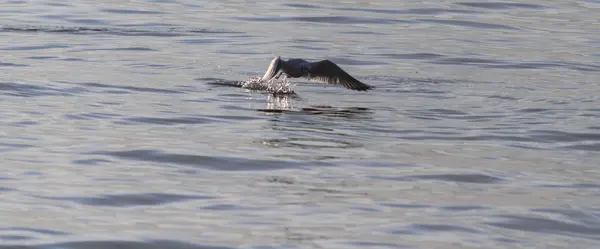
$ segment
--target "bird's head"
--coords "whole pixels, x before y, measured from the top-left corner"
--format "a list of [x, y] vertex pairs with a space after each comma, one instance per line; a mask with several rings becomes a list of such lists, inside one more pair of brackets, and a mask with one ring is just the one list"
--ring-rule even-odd
[[266, 81], [269, 80], [275, 76], [276, 74], [280, 69], [281, 65], [281, 61], [280, 56], [276, 56], [271, 62], [267, 70], [264, 75], [261, 79], [262, 81]]

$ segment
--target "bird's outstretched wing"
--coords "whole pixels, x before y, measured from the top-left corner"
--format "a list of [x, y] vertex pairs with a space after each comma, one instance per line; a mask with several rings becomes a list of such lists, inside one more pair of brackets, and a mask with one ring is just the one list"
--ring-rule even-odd
[[308, 78], [312, 81], [331, 84], [339, 84], [349, 89], [359, 91], [365, 91], [373, 89], [374, 87], [361, 82], [350, 75], [334, 63], [328, 60], [321, 60], [323, 61], [315, 62], [311, 63], [310, 66]]
[[273, 78], [279, 70], [280, 68], [281, 60], [279, 56], [276, 56], [271, 62], [263, 77], [262, 76], [261, 81], [267, 81]]

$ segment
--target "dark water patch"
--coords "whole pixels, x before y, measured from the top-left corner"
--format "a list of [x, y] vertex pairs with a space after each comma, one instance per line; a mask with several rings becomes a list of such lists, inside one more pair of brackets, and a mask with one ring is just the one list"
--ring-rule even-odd
[[599, 189], [600, 191], [600, 184], [584, 183], [580, 183], [578, 184], [545, 184], [537, 185], [538, 187], [557, 188], [563, 188], [582, 189]]
[[523, 109], [517, 110], [517, 112], [526, 113], [540, 113], [545, 112], [552, 111], [552, 109], [540, 108], [525, 108]]
[[211, 204], [213, 205], [208, 205], [200, 208], [202, 209], [214, 211], [224, 211], [245, 210], [249, 210], [249, 208], [244, 207], [240, 205], [230, 204]]
[[265, 118], [253, 116], [243, 116], [223, 115], [204, 115], [204, 117], [212, 118], [216, 120], [225, 121], [233, 120], [234, 121], [240, 121], [257, 120], [261, 120]]
[[285, 6], [299, 8], [309, 8], [313, 9], [317, 8], [321, 8], [321, 7], [317, 5], [303, 4], [295, 4], [285, 3], [287, 4], [282, 4], [282, 6]]
[[394, 59], [432, 59], [442, 57], [444, 57], [444, 55], [437, 54], [431, 53], [410, 53], [406, 54], [378, 54], [381, 56]]
[[49, 49], [62, 48], [66, 48], [70, 47], [70, 45], [60, 44], [48, 44], [44, 45], [26, 46], [20, 46], [8, 47], [0, 48], [0, 50], [9, 50], [13, 51], [18, 50], [42, 50]]
[[[0, 187], [0, 192], [6, 192], [15, 191], [18, 189], [4, 187]], [[0, 179], [0, 180], [4, 180], [2, 179]]]
[[591, 226], [574, 222], [569, 222], [552, 219], [548, 217], [534, 217], [528, 216], [506, 215], [493, 216], [503, 220], [495, 222], [485, 222], [484, 224], [496, 227], [513, 230], [536, 233], [547, 234], [560, 235], [572, 237], [581, 237], [593, 239], [600, 239], [600, 226], [598, 225]]
[[575, 142], [594, 141], [592, 142], [600, 141], [600, 133], [579, 133], [559, 131], [549, 130], [533, 130], [529, 132], [532, 133], [531, 137], [532, 137], [539, 141], [548, 142]]
[[61, 83], [75, 84], [93, 88], [111, 89], [128, 90], [138, 92], [162, 93], [165, 94], [176, 94], [183, 93], [183, 92], [175, 90], [163, 89], [155, 88], [143, 87], [125, 86], [113, 85], [98, 83], [83, 83], [67, 82], [63, 82]]
[[470, 21], [457, 20], [437, 19], [417, 19], [417, 21], [421, 22], [448, 25], [466, 27], [470, 28], [489, 29], [493, 29], [514, 30], [520, 30], [520, 28], [506, 25], [486, 23]]
[[195, 39], [186, 39], [178, 41], [179, 43], [190, 44], [213, 44], [217, 43], [222, 44], [230, 43], [232, 41], [229, 39], [209, 38], [199, 38]]
[[396, 208], [409, 209], [417, 209], [430, 208], [433, 206], [422, 204], [413, 204], [399, 203], [383, 202], [378, 204], [380, 205], [380, 206]]
[[0, 233], [0, 241], [22, 241], [35, 239], [33, 237], [21, 235], [1, 235]]
[[583, 144], [567, 146], [560, 147], [563, 149], [581, 150], [584, 151], [593, 151], [595, 152], [600, 151], [600, 143], [595, 143], [591, 144]]
[[[599, 215], [598, 211], [582, 209], [567, 209], [545, 208], [537, 208], [535, 209], [531, 209], [532, 212], [555, 215], [555, 218], [562, 218], [566, 221], [573, 221], [584, 226], [591, 227], [598, 229], [600, 229], [600, 219], [598, 219]], [[600, 234], [598, 234], [598, 235], [600, 239]]]
[[2, 227], [1, 226], [0, 231], [16, 231], [32, 233], [38, 234], [49, 235], [68, 235], [71, 233], [67, 233], [59, 231], [44, 229], [35, 228], [21, 227]]
[[135, 14], [153, 15], [158, 14], [166, 14], [166, 12], [157, 11], [139, 10], [122, 9], [118, 9], [104, 8], [106, 9], [101, 9], [102, 12], [104, 12], [116, 14], [128, 14], [126, 15]]
[[430, 180], [447, 181], [461, 183], [468, 183], [491, 184], [503, 182], [505, 181], [500, 178], [495, 177], [482, 174], [441, 174], [439, 175], [425, 175], [409, 176], [408, 179], [419, 180]]
[[456, 57], [453, 57], [449, 58], [441, 58], [430, 63], [439, 64], [463, 65], [497, 65], [505, 63], [504, 61], [489, 59], [474, 58]]
[[440, 208], [447, 211], [450, 211], [455, 212], [460, 211], [474, 211], [481, 210], [490, 209], [489, 207], [481, 206], [470, 206], [458, 205], [456, 206], [444, 206]]
[[428, 233], [433, 232], [446, 232], [455, 233], [459, 232], [475, 234], [477, 234], [482, 233], [474, 229], [464, 227], [455, 225], [435, 224], [414, 224], [409, 227], [409, 230], [413, 231], [428, 232]]
[[83, 49], [71, 50], [71, 52], [81, 52], [100, 51], [120, 51], [118, 52], [127, 51], [159, 51], [157, 50], [145, 47], [118, 47], [116, 48], [97, 48]]
[[268, 147], [273, 148], [294, 147], [292, 148], [308, 149], [312, 150], [316, 149], [337, 148], [342, 149], [355, 148], [359, 148], [364, 146], [360, 144], [347, 141], [333, 139], [319, 138], [311, 138], [290, 137], [283, 139], [266, 139], [261, 141], [262, 144]]
[[572, 70], [588, 72], [596, 72], [600, 71], [600, 65], [568, 62], [556, 61], [552, 61], [548, 62], [520, 62], [522, 63], [514, 62], [516, 63], [507, 62], [500, 64], [493, 64], [481, 66], [487, 68], [512, 69], [537, 69], [560, 68], [570, 69]]
[[35, 84], [13, 83], [0, 83], [0, 94], [22, 97], [28, 97], [51, 96], [69, 96], [75, 93], [81, 92], [81, 89], [73, 88], [68, 88], [64, 89], [42, 86]]
[[467, 10], [452, 9], [430, 8], [420, 8], [401, 10], [403, 9], [382, 9], [360, 8], [338, 7], [325, 7], [316, 5], [304, 4], [281, 4], [284, 6], [298, 8], [318, 9], [320, 8], [334, 10], [348, 11], [365, 12], [383, 14], [414, 14], [427, 15], [450, 14], [470, 14], [481, 13], [477, 11]]
[[454, 14], [476, 14], [481, 12], [469, 10], [450, 9], [432, 8], [418, 8], [402, 10], [403, 9], [380, 9], [358, 8], [331, 8], [329, 9], [338, 10], [349, 11], [368, 12], [382, 14], [398, 14], [429, 15]]
[[231, 87], [236, 87], [240, 88], [243, 86], [242, 85], [241, 81], [237, 81], [229, 80], [218, 78], [198, 78], [194, 80], [203, 81], [205, 81], [207, 84], [212, 85], [222, 86]]
[[230, 247], [211, 245], [202, 245], [170, 240], [160, 240], [138, 241], [133, 241], [101, 240], [97, 241], [74, 241], [48, 244], [26, 245], [9, 245], [11, 244], [0, 245], [0, 249], [47, 249], [51, 248], [72, 249], [117, 249], [115, 248], [124, 249], [172, 249], [234, 249]]
[[494, 184], [504, 182], [504, 180], [500, 178], [495, 177], [482, 174], [442, 174], [438, 175], [426, 175], [404, 176], [398, 177], [378, 176], [373, 178], [385, 180], [400, 181], [414, 181], [425, 180], [444, 181], [460, 183], [466, 183], [489, 184]]
[[[436, 140], [443, 141], [496, 141], [496, 142], [500, 141], [523, 142], [535, 142], [535, 140], [529, 137], [525, 136], [511, 136], [507, 135], [503, 136], [499, 135], [479, 135], [477, 136], [473, 135], [471, 136], [403, 136], [398, 138], [407, 140], [418, 141]], [[429, 119], [432, 120], [438, 120], [436, 119]]]
[[201, 124], [214, 123], [219, 121], [214, 119], [203, 117], [182, 117], [170, 118], [148, 117], [125, 117], [116, 123], [123, 124], [131, 124], [129, 125], [138, 124], [142, 124], [165, 125], [171, 125], [192, 124]]
[[232, 110], [249, 111], [254, 111], [255, 109], [247, 107], [234, 105], [221, 105], [220, 108], [227, 110]]
[[164, 37], [191, 36], [201, 34], [238, 34], [243, 32], [237, 32], [219, 29], [203, 29], [195, 28], [173, 27], [166, 26], [165, 24], [156, 24], [149, 27], [144, 26], [140, 29], [139, 26], [129, 27], [116, 27], [112, 26], [108, 27], [88, 26], [61, 26], [29, 25], [19, 25], [15, 26], [7, 25], [0, 25], [0, 33], [4, 32], [15, 33], [54, 33], [78, 35], [100, 34], [126, 36], [145, 36]]
[[11, 151], [19, 149], [31, 148], [35, 146], [27, 144], [22, 144], [10, 143], [0, 142], [0, 152], [4, 152]]
[[266, 53], [255, 52], [244, 50], [218, 50], [215, 52], [222, 54], [228, 54], [245, 55], [253, 55], [264, 54]]
[[112, 161], [104, 159], [80, 159], [76, 160], [73, 160], [72, 163], [80, 165], [89, 165], [89, 166], [93, 165], [97, 165], [104, 164], [113, 163]]
[[296, 43], [304, 44], [309, 43], [320, 43], [324, 42], [322, 40], [306, 39], [292, 39], [291, 42]]
[[338, 33], [344, 34], [348, 34], [365, 35], [369, 35], [384, 36], [388, 34], [379, 32], [372, 31], [343, 31]]
[[458, 2], [457, 5], [459, 5], [478, 8], [493, 9], [541, 9], [546, 8], [546, 6], [535, 4], [521, 3], [499, 2]]
[[63, 7], [67, 7], [72, 6], [71, 4], [61, 3], [44, 3], [42, 4], [50, 6]]
[[168, 153], [157, 150], [132, 150], [128, 151], [107, 151], [93, 152], [89, 154], [98, 154], [110, 156], [123, 159], [148, 162], [163, 163], [196, 167], [203, 168], [226, 171], [268, 170], [273, 170], [291, 168], [301, 168], [311, 166], [332, 166], [332, 164], [315, 161], [298, 161], [276, 160], [267, 160], [253, 159], [238, 157], [214, 156], [209, 156], [185, 154]]
[[90, 25], [100, 25], [109, 26], [110, 24], [110, 22], [108, 21], [96, 19], [77, 18], [75, 19], [68, 19], [69, 22], [77, 24]]
[[351, 246], [359, 248], [403, 248], [398, 244], [388, 243], [384, 242], [364, 241], [351, 241], [344, 243]]
[[302, 17], [233, 17], [231, 18], [239, 21], [262, 22], [303, 22], [316, 23], [339, 24], [391, 24], [406, 23], [410, 23], [411, 21], [398, 20], [382, 18], [359, 17], [357, 16], [353, 17], [347, 16], [306, 16]]
[[438, 114], [443, 115], [467, 115], [469, 114], [458, 110], [444, 109], [427, 109], [429, 110], [425, 110], [425, 112], [430, 113]]
[[65, 58], [61, 59], [58, 59], [64, 61], [78, 62], [85, 61], [84, 59], [78, 58]]
[[257, 111], [268, 113], [281, 113], [297, 115], [314, 115], [330, 117], [334, 118], [355, 119], [367, 120], [373, 118], [373, 111], [367, 108], [359, 107], [342, 107], [320, 106], [314, 106], [302, 108], [298, 111], [292, 110], [270, 109], [257, 109]]
[[127, 64], [126, 66], [134, 68], [146, 68], [161, 69], [165, 69], [174, 67], [172, 65], [160, 64], [142, 63], [130, 63], [132, 64]]
[[519, 100], [519, 99], [514, 97], [501, 95], [490, 95], [488, 96], [484, 96], [487, 98], [493, 99], [510, 100]]
[[295, 178], [290, 177], [280, 176], [269, 176], [265, 178], [266, 181], [270, 183], [276, 183], [291, 184], [289, 185], [297, 183], [295, 182], [297, 181], [293, 179]]
[[18, 127], [22, 127], [38, 125], [41, 123], [34, 121], [19, 121], [15, 122], [6, 123], [3, 125], [9, 126]]
[[185, 195], [158, 193], [142, 193], [140, 194], [129, 194], [107, 195], [95, 197], [40, 197], [47, 199], [70, 201], [85, 205], [98, 206], [122, 207], [139, 206], [149, 206], [162, 205], [170, 203], [192, 200], [200, 200], [213, 199], [216, 197], [207, 196]]
[[30, 65], [22, 64], [10, 63], [6, 63], [0, 62], [0, 67], [26, 67]]
[[31, 57], [26, 57], [26, 59], [40, 60], [55, 59], [60, 58], [56, 56], [29, 56]]

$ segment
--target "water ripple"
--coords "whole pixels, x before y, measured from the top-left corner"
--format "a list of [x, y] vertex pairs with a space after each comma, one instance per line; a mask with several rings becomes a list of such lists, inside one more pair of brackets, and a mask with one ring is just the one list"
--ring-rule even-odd
[[495, 24], [479, 22], [471, 21], [458, 20], [438, 19], [417, 19], [417, 21], [430, 23], [443, 24], [447, 25], [467, 27], [471, 28], [492, 29], [516, 30], [520, 30], [520, 28], [512, 26], [499, 24]]
[[125, 194], [107, 195], [96, 197], [39, 197], [42, 198], [55, 200], [72, 201], [83, 205], [100, 206], [120, 207], [141, 206], [150, 206], [161, 205], [174, 202], [193, 200], [200, 200], [213, 199], [216, 197], [206, 196], [185, 195], [158, 193], [141, 193], [137, 194]]
[[76, 93], [80, 93], [85, 90], [81, 88], [76, 87], [72, 88], [62, 88], [45, 86], [41, 86], [38, 84], [14, 83], [0, 83], [0, 94], [10, 95], [14, 96], [25, 97], [53, 96], [69, 96]]
[[485, 68], [514, 69], [536, 69], [559, 68], [563, 68], [581, 71], [600, 71], [600, 65], [580, 63], [558, 61], [536, 62], [517, 62], [501, 60], [480, 58], [460, 57], [445, 57], [430, 61], [430, 63], [437, 64], [464, 65], [473, 65]]
[[[182, 91], [166, 89], [143, 87], [125, 86], [96, 83], [92, 82], [86, 83], [69, 82], [61, 81], [61, 83], [74, 84], [75, 84], [92, 88], [111, 89], [128, 90], [136, 92], [162, 93], [165, 94], [176, 94], [183, 93]], [[130, 93], [132, 92], [124, 91], [120, 93]]]
[[503, 219], [501, 221], [493, 222], [486, 222], [485, 224], [492, 226], [508, 229], [528, 232], [572, 236], [583, 237], [598, 240], [600, 240], [600, 226], [596, 225], [594, 226], [590, 226], [573, 222], [567, 222], [554, 219], [547, 217], [535, 217], [516, 215], [499, 215], [495, 218]]
[[[145, 29], [135, 28], [122, 28], [113, 26], [109, 27], [77, 26], [68, 27], [64, 26], [42, 26], [24, 25], [18, 26], [4, 25], [0, 25], [0, 33], [5, 32], [11, 32], [20, 33], [24, 32], [28, 33], [32, 32], [37, 33], [54, 33], [78, 35], [106, 34], [124, 36], [149, 36], [164, 37], [187, 36], [202, 34], [238, 34], [241, 32], [236, 32], [217, 29], [204, 29], [175, 27], [153, 27]], [[87, 23], [82, 20], [77, 21]]]
[[407, 54], [380, 54], [378, 55], [386, 57], [388, 58], [405, 60], [403, 59], [432, 59], [437, 58], [445, 56], [444, 55], [432, 53], [409, 53]]
[[457, 5], [461, 5], [465, 6], [478, 8], [495, 9], [513, 9], [517, 8], [528, 9], [540, 9], [545, 8], [547, 7], [542, 5], [536, 4], [521, 3], [499, 2], [458, 2]]
[[301, 22], [318, 23], [341, 24], [391, 24], [406, 23], [410, 23], [411, 21], [389, 19], [387, 18], [354, 17], [348, 16], [304, 16], [300, 17], [232, 17], [232, 19], [243, 21], [260, 22]]
[[383, 9], [361, 8], [337, 7], [327, 7], [315, 5], [305, 4], [281, 4], [284, 6], [298, 8], [321, 9], [325, 9], [345, 11], [349, 11], [366, 12], [382, 14], [408, 14], [429, 15], [452, 14], [476, 14], [481, 12], [469, 10], [452, 9], [434, 8], [418, 8], [402, 10], [403, 9]]
[[134, 125], [141, 124], [168, 125], [191, 124], [200, 124], [213, 123], [219, 121], [211, 118], [201, 117], [183, 117], [169, 118], [147, 117], [126, 117], [116, 123], [123, 124]]
[[126, 241], [112, 240], [108, 241], [104, 240], [98, 240], [96, 241], [90, 240], [88, 241], [74, 241], [57, 243], [33, 245], [22, 245], [16, 246], [10, 245], [0, 245], [0, 249], [33, 249], [56, 248], [83, 249], [87, 249], [91, 248], [98, 249], [113, 249], [118, 248], [141, 249], [163, 249], [167, 248], [172, 249], [234, 249], [229, 247], [210, 245], [197, 245], [184, 242], [169, 240], [160, 240], [138, 241]]
[[409, 230], [413, 232], [415, 232], [415, 230], [425, 232], [461, 232], [475, 234], [480, 234], [481, 232], [477, 230], [465, 227], [455, 225], [437, 224], [415, 224], [410, 226]]
[[59, 231], [44, 229], [35, 228], [21, 227], [2, 227], [1, 226], [0, 231], [20, 231], [33, 233], [47, 235], [69, 235], [69, 233], [66, 233]]
[[22, 64], [10, 63], [6, 63], [0, 62], [0, 67], [26, 67], [30, 65]]
[[109, 13], [122, 14], [127, 14], [125, 15], [134, 14], [146, 14], [144, 15], [151, 14], [166, 14], [166, 12], [157, 11], [137, 10], [122, 9], [118, 9], [104, 8], [106, 9], [102, 9], [101, 11]]
[[500, 178], [495, 177], [482, 174], [441, 174], [437, 175], [416, 175], [412, 176], [392, 177], [382, 176], [374, 178], [381, 179], [399, 181], [409, 181], [428, 180], [447, 181], [461, 183], [469, 183], [490, 184], [494, 184], [504, 182], [504, 180]]
[[337, 148], [357, 148], [363, 145], [359, 144], [346, 141], [332, 139], [318, 138], [299, 138], [289, 137], [284, 139], [268, 139], [262, 140], [262, 144], [269, 147], [273, 148], [288, 147], [292, 147], [304, 149], [314, 149]]
[[106, 155], [124, 159], [142, 161], [162, 163], [182, 165], [219, 170], [231, 171], [262, 170], [271, 170], [289, 168], [301, 168], [307, 166], [330, 166], [331, 164], [315, 161], [298, 162], [294, 161], [274, 160], [266, 160], [218, 156], [208, 156], [184, 154], [168, 153], [156, 150], [131, 150], [129, 151], [108, 151], [92, 152], [87, 154], [95, 154]]

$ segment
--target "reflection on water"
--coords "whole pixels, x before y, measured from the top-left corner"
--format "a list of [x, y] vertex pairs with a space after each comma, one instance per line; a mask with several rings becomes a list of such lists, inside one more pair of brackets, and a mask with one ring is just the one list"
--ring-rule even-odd
[[294, 97], [293, 95], [285, 94], [268, 94], [267, 97], [267, 105], [266, 109], [269, 110], [289, 110], [294, 107], [293, 106]]

